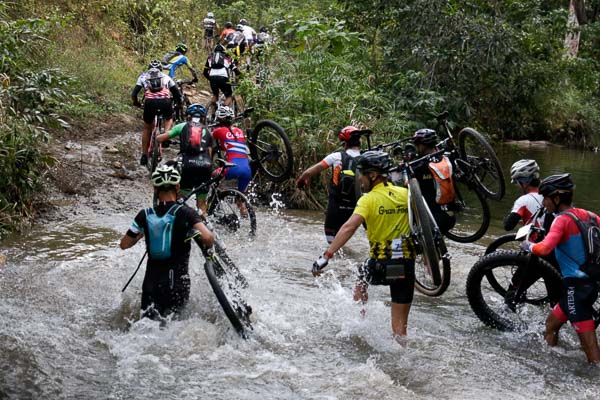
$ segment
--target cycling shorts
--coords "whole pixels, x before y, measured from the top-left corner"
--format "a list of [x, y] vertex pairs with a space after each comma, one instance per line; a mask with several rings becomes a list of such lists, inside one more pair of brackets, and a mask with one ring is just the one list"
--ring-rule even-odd
[[186, 269], [175, 268], [156, 271], [156, 270], [148, 272], [148, 268], [142, 287], [142, 297], [141, 308], [143, 312], [143, 317], [147, 317], [153, 319], [158, 319], [163, 318], [172, 313], [178, 314], [184, 307], [189, 299], [190, 291], [190, 278]]
[[552, 314], [564, 323], [570, 321], [577, 333], [583, 333], [595, 330], [593, 315], [593, 306], [598, 296], [598, 285], [593, 281], [586, 278], [563, 278], [563, 287], [560, 300], [552, 310]]
[[341, 227], [351, 216], [354, 210], [354, 206], [346, 205], [348, 206], [341, 205], [336, 201], [330, 198], [328, 202], [324, 226], [324, 230], [327, 241], [331, 243]]
[[205, 29], [205, 38], [212, 38], [216, 35], [214, 35], [214, 30], [212, 29]]
[[375, 266], [378, 260], [369, 258], [359, 267], [358, 274], [358, 283], [366, 289], [369, 284], [376, 285], [390, 285], [390, 294], [392, 303], [401, 304], [408, 304], [412, 303], [414, 295], [415, 272], [414, 261], [412, 260], [403, 260], [400, 262], [404, 264], [404, 278], [395, 279], [391, 283], [383, 282], [380, 278], [375, 270]]
[[251, 169], [247, 158], [234, 158], [229, 161], [238, 165], [235, 167], [228, 168], [224, 179], [228, 180], [237, 179], [238, 181], [238, 190], [243, 193], [245, 193], [251, 180], [252, 176]]
[[156, 98], [154, 99], [146, 99], [144, 102], [143, 121], [149, 124], [153, 123], [155, 116], [162, 115], [166, 119], [172, 119], [173, 111], [173, 107], [171, 98]]
[[[212, 168], [210, 162], [205, 162], [203, 158], [199, 157], [198, 159], [192, 158], [184, 160], [182, 167], [181, 180], [180, 184], [182, 190], [190, 190], [206, 182], [211, 178]], [[209, 188], [207, 187], [197, 192], [197, 196], [201, 198], [205, 198]]]
[[210, 84], [211, 90], [213, 95], [218, 98], [220, 90], [223, 93], [225, 97], [230, 97], [233, 93], [231, 84], [228, 77], [220, 76], [210, 76], [209, 81], [210, 79]]

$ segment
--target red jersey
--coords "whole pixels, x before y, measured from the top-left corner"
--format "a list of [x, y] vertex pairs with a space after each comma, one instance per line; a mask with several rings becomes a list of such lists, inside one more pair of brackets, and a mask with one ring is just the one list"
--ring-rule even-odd
[[214, 129], [212, 133], [213, 138], [218, 142], [221, 148], [225, 150], [227, 157], [227, 161], [231, 162], [234, 158], [248, 158], [245, 133], [240, 129], [236, 127], [219, 127]]

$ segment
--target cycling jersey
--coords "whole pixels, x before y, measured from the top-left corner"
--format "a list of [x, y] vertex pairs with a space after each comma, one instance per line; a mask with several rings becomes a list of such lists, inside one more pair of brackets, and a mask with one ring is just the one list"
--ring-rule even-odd
[[413, 239], [409, 237], [410, 229], [408, 215], [408, 189], [401, 187], [395, 186], [390, 183], [386, 184], [379, 183], [367, 193], [358, 200], [354, 213], [363, 217], [367, 226], [367, 235], [370, 246], [370, 257], [378, 259], [402, 258], [410, 260], [415, 260], [416, 253]]
[[230, 127], [222, 126], [213, 130], [212, 135], [219, 145], [226, 153], [227, 161], [236, 164], [236, 166], [227, 170], [225, 177], [227, 180], [234, 179], [238, 179], [238, 190], [245, 192], [251, 179], [251, 170], [248, 159], [248, 151], [246, 145], [246, 137], [243, 131], [236, 127]]
[[216, 26], [216, 20], [213, 18], [211, 18], [205, 17], [202, 23], [205, 31], [205, 36], [208, 37], [213, 37], [214, 35], [214, 30]]
[[242, 31], [247, 42], [249, 43], [253, 43], [256, 36], [256, 32], [252, 27], [245, 25], [247, 26], [244, 26]]
[[162, 76], [162, 89], [156, 92], [152, 92], [147, 79], [149, 75], [147, 70], [138, 77], [136, 84], [136, 88], [138, 86], [144, 89], [144, 94], [145, 100], [155, 99], [162, 98], [171, 98], [171, 89], [176, 86], [175, 82], [168, 76], [161, 72]]
[[[332, 173], [329, 190], [329, 197], [331, 201], [332, 197], [335, 200], [337, 193], [337, 187], [339, 183], [340, 178], [340, 174], [342, 170], [343, 166], [343, 162], [342, 152], [334, 152], [325, 157], [320, 163], [325, 167], [329, 168], [330, 166], [332, 169]], [[360, 155], [360, 149], [349, 149], [344, 151], [350, 158], [354, 159]], [[341, 200], [350, 200], [348, 201], [340, 201], [343, 203], [348, 203], [347, 205], [354, 208], [355, 202], [355, 198], [350, 199], [338, 199]], [[350, 163], [348, 159], [347, 163]]]
[[223, 67], [219, 68], [216, 68], [213, 61], [214, 55], [212, 54], [207, 58], [204, 69], [203, 74], [207, 79], [218, 76], [222, 77], [229, 78], [230, 74], [230, 71], [234, 70], [235, 66], [231, 58], [222, 53], [220, 54], [225, 57], [222, 59]]
[[[531, 249], [532, 253], [541, 256], [547, 256], [554, 248], [556, 257], [560, 267], [563, 278], [573, 277], [574, 278], [588, 278], [587, 274], [580, 270], [578, 267], [586, 261], [586, 257], [584, 245], [580, 230], [572, 218], [564, 214], [559, 214], [554, 220], [546, 237], [540, 242], [533, 245]], [[574, 214], [583, 221], [589, 221], [589, 214], [585, 210], [577, 208], [572, 208], [567, 210]], [[599, 225], [600, 225], [600, 218], [596, 217]]]
[[176, 70], [181, 66], [186, 65], [195, 75], [195, 71], [192, 66], [188, 58], [184, 55], [178, 52], [172, 52], [166, 54], [163, 58], [163, 70], [168, 71], [169, 77], [174, 78], [176, 74]]
[[516, 200], [511, 210], [511, 212], [519, 215], [521, 219], [522, 224], [525, 225], [531, 222], [531, 219], [539, 209], [543, 207], [542, 203], [543, 199], [542, 195], [538, 193], [537, 188], [531, 192], [521, 196]]
[[220, 39], [226, 39], [227, 36], [233, 32], [235, 32], [235, 29], [231, 28], [224, 28], [220, 35]]

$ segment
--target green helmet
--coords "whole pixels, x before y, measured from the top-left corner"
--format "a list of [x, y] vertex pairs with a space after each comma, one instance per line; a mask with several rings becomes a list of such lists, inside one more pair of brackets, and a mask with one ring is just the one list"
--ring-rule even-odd
[[179, 184], [181, 180], [181, 176], [178, 170], [174, 167], [170, 165], [161, 165], [152, 173], [151, 180], [154, 187], [158, 187]]

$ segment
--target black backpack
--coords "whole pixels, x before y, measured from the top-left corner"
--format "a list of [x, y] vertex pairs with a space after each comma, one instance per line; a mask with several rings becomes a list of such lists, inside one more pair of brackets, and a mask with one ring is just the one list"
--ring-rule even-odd
[[223, 53], [219, 52], [215, 52], [212, 57], [211, 66], [210, 64], [211, 69], [221, 69], [225, 67], [225, 57]]
[[146, 80], [148, 84], [148, 88], [152, 93], [160, 92], [163, 88], [162, 80], [163, 76], [162, 72], [159, 69], [153, 68], [148, 71], [148, 76], [147, 74]]
[[341, 151], [341, 170], [338, 177], [338, 185], [334, 188], [337, 200], [342, 202], [355, 204], [356, 200], [355, 184], [356, 178], [355, 176], [356, 172], [356, 158], [350, 155], [345, 151]]
[[600, 228], [597, 223], [596, 219], [596, 215], [588, 211], [590, 217], [590, 221], [583, 221], [574, 214], [568, 211], [563, 214], [565, 214], [572, 218], [577, 225], [581, 233], [586, 254], [586, 262], [580, 266], [580, 270], [587, 274], [591, 278], [600, 282]]

